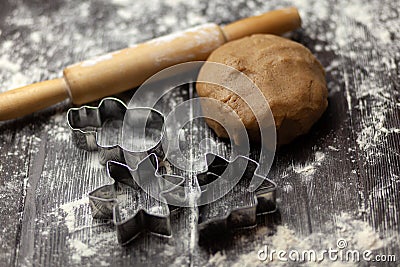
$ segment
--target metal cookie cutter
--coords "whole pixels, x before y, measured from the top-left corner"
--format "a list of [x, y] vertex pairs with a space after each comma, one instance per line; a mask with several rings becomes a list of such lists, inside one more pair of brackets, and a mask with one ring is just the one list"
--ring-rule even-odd
[[164, 133], [164, 115], [155, 109], [141, 107], [129, 109], [126, 106], [121, 100], [114, 98], [104, 98], [97, 107], [85, 106], [70, 109], [67, 114], [67, 120], [73, 134], [73, 141], [77, 147], [90, 151], [99, 151], [100, 161], [103, 165], [109, 160], [113, 160], [121, 162], [126, 162], [131, 166], [135, 166], [148, 155], [152, 153], [156, 154], [158, 157], [163, 158], [164, 154], [161, 143]]
[[[138, 164], [137, 169], [132, 169], [126, 165], [113, 161], [107, 162], [107, 172], [112, 181], [108, 184], [100, 187], [89, 193], [89, 201], [92, 211], [92, 217], [102, 219], [111, 219], [116, 226], [118, 239], [122, 245], [127, 244], [144, 231], [148, 231], [154, 234], [171, 237], [170, 213], [175, 207], [165, 203], [183, 203], [187, 198], [185, 189], [182, 185], [186, 179], [181, 176], [157, 174], [158, 160], [154, 154], [150, 154]], [[246, 157], [240, 156], [231, 162], [214, 154], [207, 154], [208, 167], [207, 171], [197, 174], [201, 193], [200, 198], [205, 196], [209, 189], [210, 184], [220, 178], [223, 172], [227, 172], [229, 178], [240, 175], [238, 184], [230, 191], [220, 199], [199, 207], [199, 218], [198, 222], [199, 236], [199, 241], [207, 238], [238, 229], [256, 227], [256, 215], [271, 213], [276, 210], [275, 199], [275, 184], [268, 179], [258, 176], [264, 181], [262, 185], [254, 191], [250, 189], [250, 181], [258, 166], [256, 162]], [[227, 179], [219, 186], [228, 186], [235, 179]], [[159, 199], [151, 197], [159, 195]], [[245, 169], [244, 173], [239, 170]]]
[[[260, 165], [256, 161], [244, 156], [238, 156], [234, 160], [229, 161], [222, 157], [212, 154], [207, 154], [206, 157], [208, 168], [207, 172], [198, 174], [197, 176], [202, 193], [201, 198], [205, 195], [209, 189], [209, 185], [214, 181], [225, 178], [223, 182], [218, 184], [221, 187], [227, 187], [232, 181], [236, 180], [234, 176], [241, 175], [239, 182], [226, 194], [222, 197], [208, 204], [199, 207], [199, 240], [238, 229], [255, 227], [257, 225], [256, 216], [272, 213], [277, 210], [276, 203], [276, 183], [256, 173]], [[251, 188], [251, 180], [254, 176], [263, 183], [257, 188]], [[220, 190], [220, 188], [213, 188], [213, 190]], [[225, 172], [224, 176], [220, 175]]]
[[[150, 154], [139, 163], [136, 169], [132, 169], [125, 165], [117, 162], [111, 161], [107, 162], [107, 172], [112, 181], [108, 184], [100, 187], [89, 193], [89, 202], [92, 212], [92, 217], [100, 219], [112, 219], [117, 231], [118, 241], [123, 245], [128, 243], [144, 231], [148, 231], [154, 234], [165, 236], [171, 236], [170, 213], [170, 209], [167, 204], [167, 198], [178, 197], [179, 192], [173, 191], [184, 182], [184, 178], [179, 176], [169, 175], [161, 175], [157, 174], [157, 167], [158, 161], [155, 154]], [[154, 194], [159, 195], [162, 201], [155, 199], [150, 196]], [[151, 191], [151, 195], [147, 193]]]
[[[107, 164], [108, 174], [114, 180], [110, 184], [100, 187], [89, 194], [92, 214], [95, 218], [105, 218], [112, 219], [117, 228], [118, 238], [121, 244], [126, 244], [144, 230], [169, 237], [171, 233], [169, 218], [170, 207], [165, 203], [183, 203], [187, 198], [185, 188], [181, 186], [185, 178], [178, 176], [157, 174], [159, 160], [164, 161], [164, 153], [161, 143], [165, 131], [163, 114], [153, 108], [136, 108], [128, 109], [122, 101], [114, 98], [106, 98], [101, 101], [98, 107], [85, 107], [70, 109], [67, 114], [68, 122], [73, 132], [73, 139], [78, 147], [88, 150], [100, 150], [102, 164], [112, 159], [120, 162], [111, 161]], [[197, 178], [200, 195], [197, 200], [199, 207], [199, 234], [201, 238], [217, 232], [256, 226], [256, 216], [274, 212], [276, 208], [276, 184], [267, 178], [257, 174], [259, 163], [245, 156], [238, 156], [231, 161], [212, 153], [208, 153], [205, 158], [207, 169], [195, 174]], [[203, 199], [214, 194], [213, 190], [220, 190], [211, 186], [214, 181], [223, 179], [219, 187], [228, 187], [233, 189], [209, 204], [201, 204]], [[252, 177], [258, 179], [261, 185], [256, 188], [252, 188], [250, 181]], [[137, 135], [134, 128], [138, 125], [145, 129], [145, 135]], [[148, 196], [161, 196], [163, 201]], [[144, 140], [137, 140], [137, 136], [144, 136]], [[122, 127], [129, 127], [127, 131], [123, 131]], [[123, 137], [123, 132], [131, 134]], [[122, 196], [129, 200], [124, 202]], [[221, 177], [221, 173], [229, 174]], [[234, 180], [238, 184], [231, 184]], [[122, 210], [128, 211], [125, 215]]]

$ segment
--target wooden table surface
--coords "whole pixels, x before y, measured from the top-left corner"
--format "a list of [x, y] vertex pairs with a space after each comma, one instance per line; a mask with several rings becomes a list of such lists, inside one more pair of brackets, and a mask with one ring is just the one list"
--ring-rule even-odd
[[[349, 262], [347, 266], [399, 266], [400, 258], [400, 118], [400, 68], [400, 6], [398, 1], [387, 0], [317, 1], [260, 1], [256, 0], [212, 1], [201, 0], [191, 1], [172, 0], [144, 1], [112, 0], [86, 1], [0, 0], [0, 92], [29, 83], [59, 76], [63, 67], [98, 54], [122, 48], [154, 37], [209, 21], [221, 24], [276, 8], [293, 5], [300, 9], [304, 27], [287, 36], [309, 48], [325, 67], [329, 92], [329, 107], [323, 116], [307, 135], [280, 149], [277, 153], [269, 177], [278, 184], [278, 213], [258, 218], [258, 226], [253, 229], [237, 231], [231, 236], [216, 237], [199, 246], [192, 220], [196, 219], [196, 209], [182, 209], [171, 215], [173, 235], [170, 239], [144, 234], [126, 247], [121, 247], [117, 241], [114, 228], [110, 222], [92, 219], [87, 196], [88, 192], [105, 183], [107, 179], [104, 166], [99, 164], [97, 154], [80, 150], [73, 145], [65, 117], [70, 104], [66, 101], [48, 109], [20, 119], [0, 123], [0, 222], [2, 229], [0, 236], [0, 266], [166, 266], [254, 266], [267, 264], [257, 259], [257, 252], [267, 244], [272, 249], [322, 250], [337, 247], [337, 238], [345, 238], [349, 248], [361, 250], [372, 249], [374, 254], [395, 255], [398, 262]], [[185, 91], [194, 89], [189, 87], [175, 95], [165, 107], [185, 98]], [[346, 263], [324, 259], [320, 266], [341, 266]], [[298, 266], [296, 262], [282, 262], [275, 260], [271, 265]], [[315, 264], [307, 261], [304, 266]]]

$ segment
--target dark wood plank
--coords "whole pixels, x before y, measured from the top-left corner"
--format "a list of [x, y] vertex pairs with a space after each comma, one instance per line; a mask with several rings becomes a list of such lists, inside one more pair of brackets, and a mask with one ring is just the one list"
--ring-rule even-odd
[[[5, 91], [10, 86], [56, 77], [65, 65], [108, 51], [118, 49], [149, 38], [208, 21], [224, 23], [285, 5], [296, 5], [301, 9], [304, 27], [288, 36], [307, 46], [326, 68], [329, 91], [329, 108], [309, 134], [279, 150], [269, 176], [278, 183], [279, 212], [273, 215], [258, 218], [259, 226], [254, 229], [242, 230], [228, 236], [222, 236], [198, 245], [196, 233], [196, 208], [178, 210], [172, 214], [173, 238], [166, 239], [147, 234], [140, 237], [127, 247], [119, 247], [113, 226], [109, 222], [92, 219], [87, 199], [87, 193], [108, 181], [104, 167], [98, 164], [97, 154], [81, 151], [73, 146], [65, 120], [66, 111], [70, 104], [65, 103], [22, 119], [9, 122], [0, 122], [0, 195], [4, 204], [0, 206], [0, 223], [5, 226], [1, 234], [0, 263], [6, 266], [79, 266], [83, 265], [108, 266], [128, 266], [141, 264], [187, 266], [242, 266], [259, 264], [256, 252], [268, 243], [272, 248], [281, 245], [276, 238], [283, 238], [284, 244], [296, 249], [324, 249], [335, 244], [337, 237], [346, 237], [350, 245], [357, 245], [363, 233], [379, 243], [377, 253], [400, 255], [399, 245], [400, 151], [399, 86], [400, 82], [398, 33], [400, 28], [399, 5], [394, 1], [373, 1], [366, 3], [359, 1], [269, 1], [181, 1], [165, 2], [113, 0], [109, 1], [66, 3], [59, 1], [24, 1], [13, 3], [2, 1], [0, 11], [0, 91]], [[168, 110], [178, 103], [188, 98], [193, 90], [177, 92], [170, 101], [162, 101], [158, 108]], [[203, 129], [204, 124], [196, 122], [186, 137], [195, 143], [202, 135], [202, 131], [195, 133], [193, 128]], [[130, 99], [128, 94], [119, 97]]]

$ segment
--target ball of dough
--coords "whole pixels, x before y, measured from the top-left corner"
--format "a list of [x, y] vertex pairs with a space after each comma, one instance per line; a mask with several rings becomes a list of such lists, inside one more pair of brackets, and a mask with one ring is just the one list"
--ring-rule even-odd
[[[306, 47], [293, 41], [273, 35], [257, 34], [227, 43], [212, 52], [207, 61], [222, 63], [238, 70], [247, 75], [257, 86], [268, 102], [274, 118], [277, 132], [278, 144], [287, 144], [298, 136], [307, 133], [311, 127], [321, 116], [327, 107], [327, 91], [324, 68]], [[220, 101], [231, 108], [238, 114], [248, 133], [251, 141], [259, 141], [260, 137], [258, 125], [254, 115], [242, 99], [224, 87], [208, 83], [196, 83], [196, 90], [199, 96], [213, 98]], [[228, 138], [227, 132], [220, 124], [213, 120], [206, 119], [207, 123], [216, 133], [219, 137]], [[219, 73], [203, 71], [207, 66], [205, 63], [198, 76], [199, 81], [208, 79], [204, 75], [219, 75]], [[208, 102], [202, 105], [203, 112], [207, 110], [213, 110], [216, 117], [215, 107], [210, 107]]]

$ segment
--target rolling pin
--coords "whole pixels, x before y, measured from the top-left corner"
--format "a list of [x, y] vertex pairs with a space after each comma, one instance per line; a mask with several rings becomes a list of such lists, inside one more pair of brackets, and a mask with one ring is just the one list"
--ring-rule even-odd
[[282, 34], [300, 27], [301, 23], [300, 17], [296, 8], [290, 7], [265, 13], [261, 15], [243, 19], [221, 27], [212, 23], [199, 26], [185, 31], [164, 36], [121, 50], [104, 55], [69, 66], [64, 70], [62, 78], [35, 83], [0, 94], [0, 120], [7, 120], [20, 117], [48, 107], [69, 98], [74, 104], [79, 105], [131, 89], [140, 85], [147, 79], [161, 70], [179, 63], [191, 61], [201, 61], [206, 60], [210, 53], [224, 43], [257, 33]]

